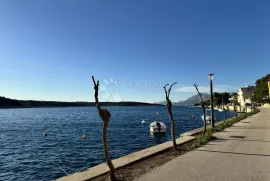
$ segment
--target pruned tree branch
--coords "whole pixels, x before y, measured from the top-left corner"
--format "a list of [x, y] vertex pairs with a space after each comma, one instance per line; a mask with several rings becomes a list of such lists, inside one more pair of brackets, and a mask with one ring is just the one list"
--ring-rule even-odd
[[102, 119], [103, 123], [103, 133], [102, 133], [104, 149], [104, 153], [107, 164], [110, 170], [110, 177], [111, 181], [117, 181], [117, 179], [115, 175], [115, 170], [109, 155], [107, 140], [107, 130], [108, 124], [110, 120], [111, 116], [111, 113], [106, 109], [102, 109], [99, 103], [98, 95], [99, 85], [99, 81], [96, 82], [94, 78], [94, 76], [92, 76], [92, 78], [94, 85], [95, 94], [94, 94], [96, 106], [98, 110], [99, 114], [99, 115]]
[[166, 88], [169, 84], [166, 84], [164, 87], [166, 97], [166, 101], [168, 98], [168, 94]]
[[202, 99], [201, 94], [198, 89], [198, 83], [197, 85], [195, 81], [194, 85], [199, 95], [201, 102], [202, 105], [203, 101]]
[[92, 78], [94, 85], [95, 95], [94, 93], [95, 101], [98, 111], [99, 110], [101, 109], [99, 103], [98, 95], [99, 85], [99, 81], [96, 82], [94, 78], [94, 76], [92, 76]]
[[105, 121], [108, 125], [108, 123], [110, 120], [111, 116], [110, 112], [106, 109], [102, 109], [99, 103], [98, 95], [99, 85], [99, 81], [96, 82], [94, 78], [94, 76], [92, 76], [92, 78], [94, 85], [95, 94], [94, 94], [96, 106], [98, 110], [99, 114], [103, 121]]
[[178, 83], [176, 82], [174, 82], [170, 87], [168, 91], [168, 98], [169, 98], [171, 90], [171, 89], [173, 86], [174, 85]]
[[199, 95], [201, 102], [201, 104], [203, 112], [204, 118], [204, 129], [202, 134], [203, 138], [206, 132], [206, 116], [205, 103], [202, 99], [201, 94], [199, 91], [198, 86], [195, 81], [194, 86], [196, 89]]
[[170, 98], [169, 99], [170, 93], [172, 86], [176, 84], [176, 83], [177, 82], [173, 83], [170, 87], [168, 91], [167, 91], [166, 87], [170, 84], [166, 84], [164, 87], [165, 95], [166, 95], [167, 107], [168, 113], [171, 120], [171, 134], [173, 146], [174, 149], [177, 150], [177, 147], [175, 137], [175, 128], [174, 119], [172, 113], [172, 104]]

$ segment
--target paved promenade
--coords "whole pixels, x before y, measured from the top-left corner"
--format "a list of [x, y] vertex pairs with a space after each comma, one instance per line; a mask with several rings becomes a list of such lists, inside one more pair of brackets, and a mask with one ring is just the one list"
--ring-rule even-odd
[[195, 150], [178, 157], [142, 176], [135, 181], [270, 181], [270, 108], [262, 108], [260, 113], [247, 118], [237, 123], [221, 132], [214, 134], [218, 139], [210, 142], [207, 144]]

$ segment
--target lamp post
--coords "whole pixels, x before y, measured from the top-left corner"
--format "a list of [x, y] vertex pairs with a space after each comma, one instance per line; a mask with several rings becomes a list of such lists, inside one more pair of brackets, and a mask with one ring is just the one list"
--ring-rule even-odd
[[212, 79], [213, 81], [214, 74], [209, 74], [208, 77], [210, 81], [210, 98], [211, 112], [211, 125], [213, 129], [215, 127], [214, 120], [215, 122], [214, 118], [214, 114], [213, 101], [213, 88]]
[[270, 105], [270, 76], [268, 79], [268, 92], [269, 90], [268, 101]]

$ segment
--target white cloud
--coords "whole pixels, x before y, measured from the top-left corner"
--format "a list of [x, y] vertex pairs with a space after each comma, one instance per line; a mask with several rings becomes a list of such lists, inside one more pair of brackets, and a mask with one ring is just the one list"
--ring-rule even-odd
[[[213, 85], [213, 91], [216, 92], [235, 92], [239, 89], [237, 87], [226, 85]], [[191, 92], [189, 93], [197, 92], [194, 86], [183, 86], [185, 87], [181, 87], [173, 89], [174, 92]], [[210, 91], [210, 87], [208, 86], [198, 86], [199, 91], [203, 93], [209, 93]]]

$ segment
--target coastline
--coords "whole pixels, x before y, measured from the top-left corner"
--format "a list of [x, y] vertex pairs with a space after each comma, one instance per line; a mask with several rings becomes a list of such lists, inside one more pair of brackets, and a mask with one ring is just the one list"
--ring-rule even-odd
[[[89, 106], [44, 106], [28, 107], [0, 107], [0, 111], [2, 109], [24, 109], [39, 108], [66, 108], [79, 107], [77, 108], [84, 107], [95, 107], [95, 105], [91, 106], [93, 105]], [[143, 106], [147, 107], [156, 106], [165, 106], [163, 105], [158, 105], [152, 104], [154, 105], [148, 104], [150, 105], [102, 105], [105, 107], [131, 107]]]
[[[57, 108], [62, 107], [60, 108], [73, 107], [94, 107], [96, 106], [95, 102], [71, 102], [51, 101], [46, 101], [26, 100], [19, 100], [2, 97], [0, 97], [0, 109], [27, 108]], [[122, 102], [100, 102], [100, 105], [105, 107], [112, 106], [163, 106], [165, 105], [153, 103], [140, 102], [130, 101], [124, 101]]]

